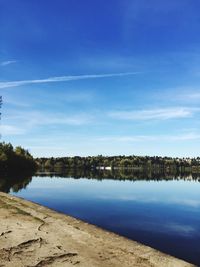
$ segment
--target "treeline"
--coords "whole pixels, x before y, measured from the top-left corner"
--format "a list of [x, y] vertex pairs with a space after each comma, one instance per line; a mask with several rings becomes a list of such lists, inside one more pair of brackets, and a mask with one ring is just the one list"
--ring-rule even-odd
[[150, 169], [156, 171], [162, 172], [163, 171], [168, 171], [173, 172], [177, 171], [182, 172], [186, 171], [191, 172], [200, 172], [200, 157], [194, 158], [180, 158], [162, 157], [154, 156], [156, 157], [144, 156], [110, 156], [108, 157], [100, 155], [96, 156], [81, 157], [77, 156], [73, 157], [45, 158], [35, 158], [37, 164], [40, 169], [48, 169], [52, 170], [61, 169], [76, 169], [80, 168], [89, 170], [98, 169], [116, 169], [120, 168], [129, 169], [141, 170], [141, 171]]
[[156, 156], [152, 157], [148, 156], [104, 156], [100, 155], [96, 156], [81, 157], [77, 156], [71, 157], [53, 157], [49, 158], [43, 157], [34, 159], [30, 153], [22, 147], [18, 147], [14, 148], [10, 143], [7, 144], [3, 142], [0, 145], [0, 173], [9, 173], [30, 172], [35, 170], [35, 169], [55, 171], [60, 170], [64, 171], [71, 169], [96, 170], [108, 169], [113, 170], [122, 169], [140, 171], [145, 172], [143, 171], [149, 172], [150, 171], [154, 173], [178, 173], [183, 172], [200, 173], [200, 157], [194, 158], [183, 158], [161, 157]]
[[0, 144], [0, 173], [13, 173], [26, 172], [30, 173], [32, 171], [36, 170], [37, 165], [34, 159], [28, 151], [19, 146], [15, 148], [9, 143], [8, 144], [3, 142], [1, 143]]

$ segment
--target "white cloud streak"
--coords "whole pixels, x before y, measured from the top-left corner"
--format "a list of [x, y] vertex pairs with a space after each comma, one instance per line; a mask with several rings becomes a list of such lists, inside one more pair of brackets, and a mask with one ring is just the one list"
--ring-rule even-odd
[[154, 141], [156, 142], [161, 141], [170, 142], [185, 141], [200, 140], [200, 134], [194, 133], [190, 132], [192, 133], [183, 134], [171, 135], [141, 135], [123, 136], [113, 136], [99, 137], [97, 140], [101, 142], [128, 142], [126, 143], [133, 142], [139, 142]]
[[76, 127], [86, 125], [90, 125], [93, 120], [94, 119], [92, 115], [84, 113], [75, 114], [67, 115], [69, 114], [53, 113], [44, 113], [36, 112], [32, 111], [34, 112], [26, 112], [24, 113], [20, 112], [13, 114], [7, 115], [5, 119], [3, 120], [7, 122], [6, 123], [1, 125], [0, 128], [0, 134], [4, 135], [5, 136], [10, 135], [14, 136], [18, 135], [22, 135], [26, 134], [34, 129], [36, 129], [39, 127], [46, 127], [50, 126], [51, 127], [68, 126], [72, 126]]
[[7, 60], [9, 61], [4, 61], [0, 63], [0, 66], [5, 66], [18, 62], [15, 60]]
[[200, 92], [195, 92], [197, 93], [191, 93], [185, 96], [188, 100], [189, 97], [189, 99], [194, 100], [199, 100], [200, 98]]
[[21, 135], [25, 134], [26, 130], [12, 125], [1, 125], [0, 128], [0, 134], [3, 135], [10, 136]]
[[158, 101], [162, 101], [167, 99], [170, 102], [180, 102], [193, 103], [199, 101], [200, 97], [200, 89], [196, 87], [192, 87], [182, 87], [166, 88], [161, 91], [156, 91], [152, 93], [154, 98]]
[[109, 116], [116, 119], [125, 120], [164, 120], [180, 118], [185, 118], [192, 117], [194, 113], [200, 111], [200, 109], [198, 108], [174, 107], [176, 108], [163, 108], [157, 109], [143, 110], [123, 111], [115, 111], [108, 113], [108, 117]]
[[24, 80], [14, 81], [10, 81], [0, 82], [0, 89], [8, 88], [12, 87], [16, 87], [25, 85], [36, 84], [48, 83], [59, 82], [63, 82], [79, 80], [90, 79], [116, 77], [121, 77], [126, 76], [139, 74], [139, 72], [128, 72], [124, 73], [120, 73], [102, 74], [84, 75], [65, 76], [54, 77], [50, 77], [45, 79]]
[[89, 114], [83, 113], [68, 115], [69, 114], [55, 113], [47, 113], [37, 112], [31, 111], [33, 112], [28, 112], [24, 113], [20, 112], [15, 114], [7, 115], [6, 120], [11, 122], [16, 121], [20, 123], [23, 123], [24, 125], [34, 127], [32, 126], [47, 125], [83, 125], [91, 123], [93, 119], [93, 116]]

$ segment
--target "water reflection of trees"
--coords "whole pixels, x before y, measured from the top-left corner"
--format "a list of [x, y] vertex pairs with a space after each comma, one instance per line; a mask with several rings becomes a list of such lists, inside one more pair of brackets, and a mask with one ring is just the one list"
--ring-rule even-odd
[[8, 193], [12, 191], [15, 192], [17, 192], [21, 190], [26, 188], [28, 184], [32, 181], [32, 176], [30, 175], [23, 174], [19, 175], [11, 175], [7, 176], [3, 175], [0, 175], [0, 191]]
[[40, 176], [43, 177], [47, 176], [50, 177], [54, 177], [73, 178], [78, 179], [82, 178], [93, 179], [104, 180], [102, 179], [122, 180], [126, 180], [135, 181], [140, 180], [150, 181], [152, 180], [157, 181], [166, 180], [164, 181], [173, 180], [192, 180], [199, 181], [200, 183], [200, 174], [191, 173], [187, 172], [182, 173], [178, 172], [173, 172], [169, 173], [163, 172], [157, 172], [147, 171], [149, 172], [138, 171], [127, 169], [104, 170], [90, 170], [90, 171], [86, 169], [70, 169], [66, 170], [58, 169], [56, 171], [52, 172], [44, 171], [36, 173], [36, 176]]
[[[107, 179], [125, 181], [125, 180], [134, 181], [144, 180], [145, 181], [161, 181], [166, 180], [164, 181], [179, 180], [187, 180], [196, 181], [200, 182], [200, 175], [196, 174], [186, 173], [172, 173], [148, 172], [134, 171], [129, 169], [105, 170], [93, 170], [89, 171], [84, 169], [70, 169], [63, 171], [62, 169], [58, 170], [57, 171], [51, 172], [45, 170], [37, 172], [34, 176], [45, 177], [52, 177], [73, 178], [78, 179], [83, 178], [100, 180]], [[0, 191], [8, 193], [12, 191], [17, 192], [21, 190], [26, 188], [28, 184], [32, 181], [32, 176], [29, 174], [21, 174], [19, 175], [11, 175], [7, 176], [3, 175], [0, 175]]]

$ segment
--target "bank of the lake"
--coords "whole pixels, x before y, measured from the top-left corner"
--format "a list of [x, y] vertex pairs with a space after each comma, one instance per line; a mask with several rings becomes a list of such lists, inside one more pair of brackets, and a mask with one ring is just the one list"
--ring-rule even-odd
[[76, 219], [59, 213], [29, 201], [0, 192], [0, 219], [1, 223], [0, 228], [0, 266], [32, 266], [36, 267], [43, 266], [106, 266], [141, 266], [183, 267], [195, 266], [188, 263], [165, 254], [147, 246], [142, 245], [136, 242], [127, 239]]

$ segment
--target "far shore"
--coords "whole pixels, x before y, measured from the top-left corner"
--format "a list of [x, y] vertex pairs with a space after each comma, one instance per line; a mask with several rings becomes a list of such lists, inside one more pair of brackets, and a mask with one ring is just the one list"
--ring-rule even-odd
[[111, 267], [120, 266], [126, 267], [130, 266], [141, 267], [188, 267], [195, 266], [186, 262], [160, 252], [152, 248], [130, 240], [76, 219], [59, 213], [34, 203], [0, 192], [0, 266], [12, 267], [15, 266], [19, 267], [26, 266], [32, 267], [49, 266], [79, 266], [88, 267], [92, 266], [105, 267], [109, 266]]

